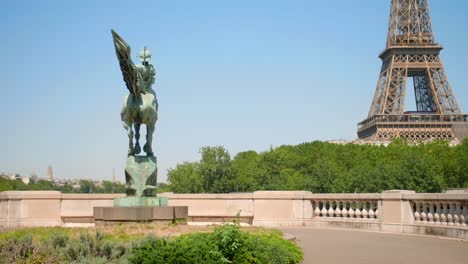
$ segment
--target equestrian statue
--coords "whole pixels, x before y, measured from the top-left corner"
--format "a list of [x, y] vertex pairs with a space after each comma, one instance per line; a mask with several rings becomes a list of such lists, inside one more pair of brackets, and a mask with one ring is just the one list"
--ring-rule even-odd
[[[155, 129], [155, 124], [158, 118], [158, 105], [156, 95], [152, 87], [155, 81], [156, 73], [154, 67], [151, 63], [151, 55], [148, 49], [144, 47], [137, 57], [141, 60], [141, 64], [135, 65], [131, 59], [131, 50], [129, 45], [113, 30], [111, 30], [116, 53], [120, 66], [124, 81], [129, 92], [124, 98], [124, 102], [121, 112], [121, 119], [128, 136], [128, 155], [125, 169], [126, 187], [127, 198], [116, 199], [115, 206], [124, 206], [161, 205], [161, 200], [156, 199], [157, 171], [156, 159], [152, 149], [153, 134]], [[140, 129], [141, 125], [146, 125], [146, 142], [143, 149], [147, 156], [137, 155], [141, 153], [140, 140]]]
[[[151, 56], [150, 52], [145, 46], [138, 56], [142, 64], [135, 65], [132, 61], [130, 56], [131, 50], [129, 45], [112, 29], [113, 39], [116, 53], [127, 89], [129, 90], [129, 94], [124, 97], [124, 103], [121, 112], [121, 118], [123, 125], [127, 132], [129, 140], [128, 156], [139, 154], [141, 150], [139, 141], [140, 137], [140, 127], [142, 124], [146, 125], [147, 132], [146, 135], [146, 142], [142, 150], [149, 156], [153, 156], [152, 145], [153, 134], [155, 129], [155, 124], [158, 118], [157, 110], [158, 106], [156, 95], [151, 86], [154, 84], [156, 73], [154, 67], [150, 62]], [[133, 144], [133, 138], [135, 135], [135, 144]], [[133, 125], [134, 131], [132, 130]]]

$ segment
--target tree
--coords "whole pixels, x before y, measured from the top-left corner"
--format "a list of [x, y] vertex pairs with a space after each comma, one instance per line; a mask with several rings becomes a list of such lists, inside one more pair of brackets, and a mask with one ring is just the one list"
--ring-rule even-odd
[[247, 151], [245, 152], [241, 152], [236, 155], [232, 161], [232, 167], [236, 178], [235, 181], [235, 190], [239, 192], [239, 191], [244, 192], [248, 192], [252, 191], [256, 189], [256, 182], [254, 177], [254, 173], [255, 167], [257, 163], [258, 154], [254, 151]]
[[170, 184], [170, 190], [176, 193], [199, 193], [203, 192], [203, 183], [202, 179], [197, 170], [197, 164], [195, 163], [184, 162], [183, 164], [178, 164], [175, 169], [170, 169], [168, 172], [168, 181]]
[[199, 163], [198, 170], [203, 182], [203, 188], [206, 192], [219, 193], [225, 193], [230, 192], [234, 190], [234, 183], [235, 175], [233, 171], [230, 156], [226, 149], [220, 145], [215, 147], [202, 147], [200, 151], [201, 155], [201, 159]]
[[88, 180], [80, 180], [79, 184], [80, 186], [80, 193], [95, 193], [96, 191], [96, 187], [93, 182], [92, 182]]

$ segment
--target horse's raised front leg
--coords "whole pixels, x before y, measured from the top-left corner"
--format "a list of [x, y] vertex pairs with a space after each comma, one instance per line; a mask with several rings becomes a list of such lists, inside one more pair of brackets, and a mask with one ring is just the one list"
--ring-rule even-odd
[[152, 151], [152, 144], [153, 134], [155, 130], [155, 126], [154, 124], [152, 125], [147, 125], [146, 143], [143, 148], [144, 150], [147, 154], [147, 156], [154, 156], [153, 152]]
[[141, 152], [141, 148], [139, 143], [140, 135], [140, 124], [138, 123], [134, 123], [135, 137], [135, 141], [134, 154], [139, 154]]
[[127, 131], [127, 134], [129, 138], [129, 146], [128, 155], [134, 155], [133, 144], [133, 132], [131, 124], [132, 123], [122, 122], [124, 127]]

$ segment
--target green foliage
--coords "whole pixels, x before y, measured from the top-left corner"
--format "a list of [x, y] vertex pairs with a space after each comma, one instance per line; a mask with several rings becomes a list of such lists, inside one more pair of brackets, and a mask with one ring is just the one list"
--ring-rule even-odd
[[208, 192], [217, 193], [224, 193], [228, 192], [233, 191], [234, 178], [234, 174], [232, 168], [231, 159], [229, 154], [225, 148], [217, 146], [218, 147], [202, 147], [200, 151], [201, 155], [201, 159], [198, 165], [198, 172], [202, 179], [203, 183], [203, 189]]
[[254, 190], [257, 188], [253, 173], [255, 169], [258, 155], [255, 151], [247, 151], [245, 152], [241, 152], [236, 155], [232, 161], [232, 166], [233, 172], [236, 176], [234, 189], [238, 192], [249, 192]]
[[170, 186], [171, 191], [178, 193], [198, 193], [203, 192], [203, 184], [202, 179], [197, 170], [197, 165], [193, 163], [186, 162], [182, 164], [178, 164], [176, 168], [168, 171], [168, 180], [172, 183]]
[[153, 237], [148, 237], [135, 247], [130, 258], [129, 259], [130, 263], [158, 264], [169, 263], [187, 264], [198, 263], [216, 264], [217, 263], [226, 263], [226, 262], [222, 255], [216, 253], [213, 241], [209, 240], [208, 234], [195, 233], [190, 235], [185, 235], [175, 239], [165, 239]]
[[132, 255], [129, 259], [131, 263], [137, 264], [138, 263], [152, 264], [167, 263], [192, 264], [203, 263], [235, 263], [242, 264], [253, 263], [290, 264], [299, 263], [302, 259], [302, 252], [295, 244], [282, 238], [277, 234], [252, 234], [240, 231], [238, 221], [233, 224], [217, 227], [213, 233], [196, 233], [182, 236], [175, 239], [161, 239], [153, 237], [148, 237], [133, 249]]
[[240, 152], [231, 160], [228, 152], [222, 147], [203, 147], [200, 151], [202, 155], [200, 162], [184, 163], [169, 171], [170, 190], [179, 193], [248, 191], [265, 190], [304, 190], [316, 193], [371, 193], [394, 189], [407, 189], [419, 192], [439, 192], [448, 188], [468, 188], [468, 139], [458, 146], [451, 146], [446, 142], [441, 141], [409, 146], [404, 140], [396, 140], [388, 146], [362, 145], [349, 144], [341, 145], [316, 141], [293, 146], [280, 146], [258, 154], [254, 151]]

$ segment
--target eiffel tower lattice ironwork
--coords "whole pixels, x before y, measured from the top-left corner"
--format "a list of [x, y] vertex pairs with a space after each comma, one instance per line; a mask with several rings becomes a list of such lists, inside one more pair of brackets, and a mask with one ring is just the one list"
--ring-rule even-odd
[[[406, 138], [412, 141], [425, 141], [437, 139], [460, 140], [468, 137], [468, 115], [463, 115], [449, 82], [439, 54], [443, 47], [435, 41], [427, 0], [392, 0], [388, 34], [386, 48], [380, 56], [383, 62], [373, 101], [367, 119], [358, 124], [358, 135], [360, 139], [375, 141], [389, 141], [395, 138]], [[405, 112], [405, 102], [407, 82], [408, 78], [413, 78], [414, 90], [417, 111]]]

